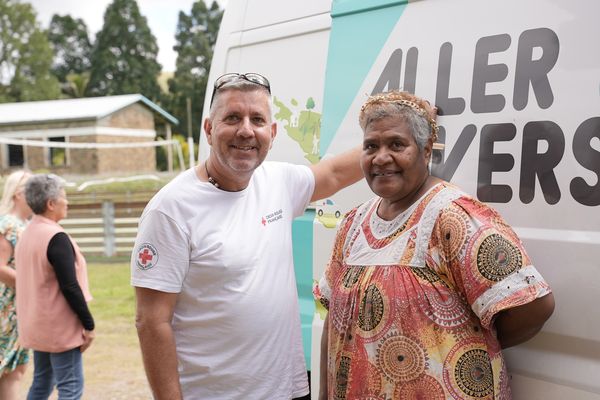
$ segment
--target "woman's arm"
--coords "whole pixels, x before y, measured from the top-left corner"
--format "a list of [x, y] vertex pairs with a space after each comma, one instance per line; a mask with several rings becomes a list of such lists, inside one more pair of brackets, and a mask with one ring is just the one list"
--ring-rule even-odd
[[8, 262], [12, 256], [13, 252], [13, 248], [10, 242], [4, 237], [0, 237], [0, 282], [4, 283], [6, 286], [13, 287], [15, 286], [16, 271], [12, 268], [8, 266]]
[[[47, 256], [50, 263], [54, 269], [61, 291], [67, 302], [78, 317], [87, 333], [94, 330], [95, 324], [80, 286], [77, 280], [75, 266], [75, 256], [72, 244], [66, 233], [60, 232], [53, 236], [49, 243], [47, 251]], [[90, 340], [94, 338], [92, 334]]]
[[530, 339], [538, 333], [553, 313], [555, 304], [553, 294], [550, 293], [529, 303], [516, 307], [507, 309], [499, 313], [496, 318], [494, 323], [497, 331], [497, 336], [502, 348], [506, 348], [520, 344]]

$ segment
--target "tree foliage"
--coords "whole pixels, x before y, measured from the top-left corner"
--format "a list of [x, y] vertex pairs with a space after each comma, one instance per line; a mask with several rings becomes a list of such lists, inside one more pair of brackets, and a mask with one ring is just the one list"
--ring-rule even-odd
[[87, 94], [94, 96], [140, 93], [156, 102], [160, 96], [160, 90], [157, 79], [162, 67], [157, 61], [158, 46], [155, 37], [149, 29], [146, 18], [141, 15], [136, 0], [114, 0], [106, 9], [103, 28], [98, 34], [92, 51], [91, 60], [92, 65], [90, 79], [87, 89]]
[[90, 62], [91, 44], [89, 39], [87, 26], [82, 19], [75, 19], [68, 15], [62, 16], [55, 14], [52, 18], [48, 31], [48, 38], [54, 50], [54, 59], [52, 71], [60, 82], [66, 82], [68, 74], [82, 74], [90, 69]]
[[200, 131], [200, 127], [202, 120], [202, 112], [209, 70], [223, 12], [214, 0], [209, 9], [203, 0], [197, 0], [192, 6], [190, 15], [180, 11], [176, 33], [176, 44], [173, 49], [178, 53], [176, 64], [176, 70], [173, 78], [169, 80], [169, 90], [171, 94], [171, 110], [181, 123], [178, 130], [184, 134], [188, 134], [186, 98], [190, 98], [192, 105], [192, 135], [197, 141]]
[[53, 53], [46, 35], [38, 26], [35, 13], [31, 5], [13, 0], [0, 0], [0, 102], [8, 102], [53, 99], [58, 97], [60, 93], [58, 81], [50, 71], [53, 57]]

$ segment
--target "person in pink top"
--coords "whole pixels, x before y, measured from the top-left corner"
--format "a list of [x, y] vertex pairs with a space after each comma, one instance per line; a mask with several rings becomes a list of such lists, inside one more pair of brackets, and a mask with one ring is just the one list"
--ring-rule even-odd
[[86, 303], [91, 300], [87, 279], [86, 262], [77, 245], [64, 231], [58, 222], [66, 217], [68, 203], [62, 180], [54, 175], [38, 174], [28, 180], [25, 190], [26, 200], [35, 215], [23, 233], [15, 249], [16, 269], [16, 301], [19, 338], [22, 345], [34, 350], [34, 378], [27, 397], [28, 400], [48, 399], [56, 384], [59, 399], [80, 399], [83, 392], [83, 377], [82, 354], [91, 344], [94, 338], [94, 320]]

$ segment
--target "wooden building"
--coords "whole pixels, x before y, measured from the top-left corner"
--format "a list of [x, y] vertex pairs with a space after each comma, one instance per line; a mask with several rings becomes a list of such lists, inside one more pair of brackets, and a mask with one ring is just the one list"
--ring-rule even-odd
[[[25, 167], [34, 170], [48, 170], [58, 174], [98, 174], [155, 172], [156, 168], [155, 146], [150, 145], [159, 137], [171, 140], [171, 126], [178, 124], [178, 120], [151, 101], [139, 94], [126, 95], [0, 104], [0, 172], [4, 173], [13, 168]], [[79, 143], [80, 148], [60, 147], [50, 147], [48, 143]], [[172, 149], [168, 147], [169, 157], [172, 161]]]

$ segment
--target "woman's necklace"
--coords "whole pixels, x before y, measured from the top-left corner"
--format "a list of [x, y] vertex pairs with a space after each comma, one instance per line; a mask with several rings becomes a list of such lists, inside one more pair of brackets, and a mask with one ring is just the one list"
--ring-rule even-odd
[[219, 184], [218, 183], [210, 174], [208, 170], [207, 163], [207, 161], [206, 160], [204, 164], [205, 166], [205, 170], [208, 178], [208, 182], [214, 186], [214, 187], [219, 188]]

